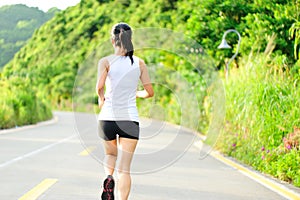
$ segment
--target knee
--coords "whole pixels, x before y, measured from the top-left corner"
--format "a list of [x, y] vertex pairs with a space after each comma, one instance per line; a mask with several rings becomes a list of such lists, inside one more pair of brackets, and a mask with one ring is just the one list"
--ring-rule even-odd
[[117, 157], [118, 153], [118, 151], [114, 149], [112, 150], [106, 150], [105, 153], [106, 156]]
[[112, 159], [117, 160], [117, 154], [113, 153], [107, 153], [106, 152], [105, 157], [108, 158]]

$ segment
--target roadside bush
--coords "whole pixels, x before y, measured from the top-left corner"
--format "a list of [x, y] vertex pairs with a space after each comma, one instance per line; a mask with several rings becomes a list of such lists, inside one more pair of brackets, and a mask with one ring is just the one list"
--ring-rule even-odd
[[30, 81], [26, 79], [15, 78], [8, 80], [1, 80], [0, 83], [1, 87], [0, 91], [4, 98], [1, 98], [0, 103], [1, 107], [0, 112], [0, 129], [4, 129], [23, 125], [32, 124], [52, 118], [52, 113], [50, 107], [43, 98], [41, 94], [37, 94], [30, 86]]
[[300, 164], [299, 137], [300, 118], [300, 98], [299, 79], [299, 75], [290, 72], [285, 66], [285, 58], [277, 55], [271, 56], [267, 54], [264, 54], [244, 59], [240, 69], [232, 69], [229, 78], [225, 80], [226, 94], [226, 120], [224, 129], [218, 141], [217, 148], [227, 155], [234, 157], [256, 169], [293, 184], [300, 187], [300, 172], [299, 168]]

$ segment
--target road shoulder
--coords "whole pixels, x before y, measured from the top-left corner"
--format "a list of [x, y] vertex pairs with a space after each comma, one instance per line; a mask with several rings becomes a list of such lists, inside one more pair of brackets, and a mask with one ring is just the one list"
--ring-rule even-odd
[[54, 114], [52, 119], [45, 121], [39, 122], [35, 124], [28, 125], [22, 126], [17, 126], [13, 128], [0, 130], [0, 135], [2, 135], [15, 132], [21, 131], [34, 128], [38, 127], [43, 126], [54, 124], [58, 122], [58, 117]]
[[[267, 188], [284, 197], [291, 200], [299, 200], [300, 198], [300, 188], [298, 188], [288, 183], [279, 180], [252, 169], [251, 167], [238, 162], [238, 161], [233, 158], [229, 157], [226, 156], [217, 151], [213, 150], [208, 154], [210, 155], [214, 158], [231, 167], [237, 170], [241, 173], [245, 175], [255, 181], [259, 183]], [[203, 144], [197, 142], [193, 145], [196, 146], [198, 149], [202, 150], [203, 146]]]

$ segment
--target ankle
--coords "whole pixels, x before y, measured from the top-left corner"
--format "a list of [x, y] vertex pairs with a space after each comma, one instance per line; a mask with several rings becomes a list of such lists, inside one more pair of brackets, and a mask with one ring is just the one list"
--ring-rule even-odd
[[107, 178], [113, 179], [115, 178], [111, 175], [107, 175]]

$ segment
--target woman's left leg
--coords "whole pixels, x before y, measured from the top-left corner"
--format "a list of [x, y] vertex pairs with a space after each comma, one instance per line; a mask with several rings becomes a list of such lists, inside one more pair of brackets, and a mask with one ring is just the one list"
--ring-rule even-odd
[[101, 195], [101, 199], [104, 200], [114, 200], [114, 191], [115, 183], [112, 175], [113, 175], [115, 168], [117, 157], [117, 140], [115, 139], [116, 140], [104, 141], [105, 156], [103, 166], [104, 164], [104, 169], [106, 176], [106, 178], [103, 183], [103, 190]]
[[117, 140], [115, 139], [116, 140], [104, 141], [103, 143], [105, 152], [104, 165], [104, 169], [106, 176], [111, 175], [113, 175], [115, 168], [117, 157], [118, 152], [117, 145]]

